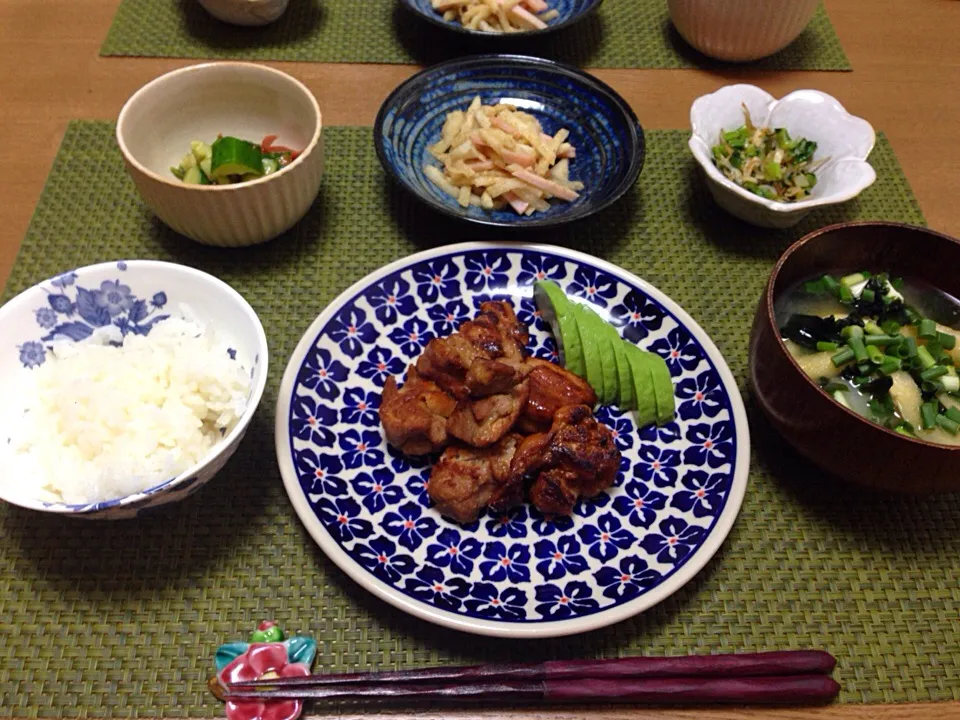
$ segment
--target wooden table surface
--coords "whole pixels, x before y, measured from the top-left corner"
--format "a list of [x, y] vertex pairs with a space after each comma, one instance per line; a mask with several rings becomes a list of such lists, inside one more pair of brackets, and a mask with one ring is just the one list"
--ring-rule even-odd
[[[955, 186], [960, 175], [960, 0], [826, 0], [827, 10], [854, 68], [854, 72], [759, 72], [746, 67], [720, 73], [694, 70], [599, 70], [594, 73], [624, 95], [646, 128], [686, 128], [691, 100], [729, 82], [754, 82], [778, 97], [797, 88], [817, 88], [835, 96], [854, 114], [864, 117], [889, 138], [931, 228], [960, 237], [960, 207]], [[0, 286], [6, 281], [69, 119], [114, 119], [128, 96], [151, 78], [194, 61], [167, 59], [100, 58], [98, 52], [120, 0], [0, 0], [0, 125], [6, 139], [0, 146]], [[931, 705], [866, 706], [846, 705], [828, 708], [745, 712], [739, 710], [651, 711], [632, 709], [581, 711], [481, 711], [389, 716], [395, 719], [520, 720], [560, 720], [588, 716], [597, 720], [727, 718], [831, 719], [960, 718], [960, 702]], [[371, 125], [383, 97], [417, 69], [411, 66], [271, 63], [302, 80], [317, 96], [327, 125]]]

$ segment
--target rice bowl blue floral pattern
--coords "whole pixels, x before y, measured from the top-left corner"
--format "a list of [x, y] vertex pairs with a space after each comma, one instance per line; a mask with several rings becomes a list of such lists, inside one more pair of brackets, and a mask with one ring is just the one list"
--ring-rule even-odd
[[570, 26], [586, 17], [600, 6], [603, 0], [548, 0], [549, 8], [558, 12], [559, 16], [549, 22], [546, 29], [525, 31], [514, 33], [493, 33], [465, 28], [459, 22], [443, 20], [442, 14], [433, 9], [431, 0], [401, 0], [406, 7], [424, 19], [447, 30], [493, 41], [504, 40], [514, 40], [521, 38], [539, 37]]
[[[474, 243], [423, 252], [387, 266], [346, 291], [321, 314], [301, 340], [284, 374], [277, 410], [277, 454], [285, 486], [298, 515], [321, 548], [356, 581], [385, 600], [419, 617], [464, 631], [512, 637], [547, 637], [579, 632], [607, 625], [646, 609], [678, 589], [708, 562], [734, 523], [746, 487], [749, 438], [743, 406], [729, 370], [707, 335], [677, 306], [653, 287], [616, 267], [579, 253], [546, 246]], [[428, 493], [431, 458], [407, 458], [386, 444], [377, 415], [381, 388], [388, 375], [403, 373], [432, 338], [450, 333], [488, 298], [509, 299], [531, 330], [529, 349], [534, 356], [556, 360], [556, 346], [532, 299], [532, 282], [545, 276], [554, 280], [579, 302], [586, 302], [616, 325], [624, 337], [667, 358], [677, 397], [676, 420], [662, 427], [636, 428], [630, 413], [602, 405], [596, 416], [613, 430], [623, 458], [615, 486], [593, 499], [580, 501], [571, 517], [547, 518], [528, 504], [503, 515], [486, 513], [469, 525], [458, 525], [432, 509]]]
[[[614, 203], [635, 184], [646, 156], [643, 132], [631, 108], [613, 89], [582, 71], [549, 60], [513, 55], [488, 55], [445, 62], [422, 71], [403, 83], [383, 102], [374, 125], [374, 142], [381, 164], [396, 181], [430, 207], [449, 216], [489, 226], [517, 228], [545, 227], [582, 219]], [[486, 105], [504, 101], [536, 116], [545, 132], [552, 134], [564, 127], [570, 131], [569, 141], [577, 150], [570, 164], [570, 178], [585, 183], [578, 199], [572, 202], [552, 201], [550, 209], [527, 216], [520, 216], [511, 209], [485, 210], [478, 207], [463, 208], [425, 176], [424, 164], [439, 165], [427, 149], [441, 138], [443, 122], [448, 112], [466, 109], [477, 94]]]
[[[83, 343], [98, 330], [111, 326], [119, 330], [121, 336], [148, 335], [154, 325], [172, 315], [182, 316], [187, 307], [198, 320], [216, 328], [227, 328], [234, 345], [227, 352], [250, 370], [251, 382], [246, 411], [229, 433], [202, 460], [183, 473], [133, 495], [94, 503], [78, 504], [45, 501], [22, 494], [17, 483], [0, 483], [0, 498], [27, 508], [91, 519], [117, 519], [133, 517], [157, 507], [186, 498], [199, 489], [218, 472], [238, 448], [261, 397], [265, 385], [268, 363], [266, 337], [255, 312], [236, 291], [212, 276], [189, 267], [159, 261], [131, 260], [93, 265], [65, 273], [35, 285], [0, 307], [0, 393], [6, 399], [14, 394], [11, 387], [21, 372], [28, 372], [46, 363], [55, 342]], [[0, 409], [0, 443], [9, 441], [16, 414], [6, 407]]]

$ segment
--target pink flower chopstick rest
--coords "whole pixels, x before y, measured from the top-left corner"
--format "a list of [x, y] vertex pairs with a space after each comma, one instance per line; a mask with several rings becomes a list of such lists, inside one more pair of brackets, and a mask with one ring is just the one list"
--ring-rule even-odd
[[[252, 634], [249, 643], [239, 642], [227, 643], [218, 648], [215, 659], [218, 681], [226, 683], [309, 675], [311, 666], [316, 654], [316, 643], [314, 639], [303, 636], [295, 636], [286, 640], [281, 628], [274, 621], [264, 621]], [[227, 720], [296, 720], [304, 710], [302, 700], [228, 700], [225, 705]]]

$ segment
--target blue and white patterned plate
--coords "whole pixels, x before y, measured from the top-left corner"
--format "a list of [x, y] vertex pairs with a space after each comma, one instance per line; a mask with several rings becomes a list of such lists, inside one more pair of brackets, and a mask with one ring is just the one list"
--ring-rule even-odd
[[422, 18], [442, 28], [479, 40], [493, 42], [507, 42], [537, 38], [571, 26], [598, 9], [603, 0], [548, 0], [549, 8], [560, 13], [557, 18], [549, 22], [547, 28], [540, 30], [530, 30], [513, 33], [497, 33], [468, 29], [458, 22], [444, 20], [442, 14], [434, 10], [430, 0], [401, 0], [402, 4]]
[[[605, 626], [641, 612], [675, 592], [707, 563], [728, 533], [739, 510], [748, 479], [749, 435], [743, 406], [730, 371], [709, 337], [679, 306], [650, 285], [613, 265], [580, 253], [549, 246], [493, 243], [468, 243], [422, 252], [384, 267], [343, 292], [311, 325], [295, 350], [282, 379], [276, 422], [277, 455], [286, 489], [301, 520], [325, 553], [356, 581], [381, 598], [414, 615], [445, 626], [474, 633], [521, 638], [560, 636]], [[596, 415], [614, 430], [623, 459], [615, 486], [595, 499], [579, 502], [572, 517], [549, 520], [528, 505], [503, 516], [486, 514], [466, 527], [438, 515], [427, 496], [430, 462], [407, 458], [386, 445], [377, 415], [384, 378], [402, 373], [433, 337], [450, 334], [488, 298], [509, 298], [531, 331], [530, 349], [535, 356], [556, 359], [556, 346], [532, 299], [532, 281], [548, 276], [570, 294], [611, 320], [625, 337], [666, 358], [674, 380], [678, 417], [669, 425], [638, 430], [629, 414], [608, 406], [599, 408]]]

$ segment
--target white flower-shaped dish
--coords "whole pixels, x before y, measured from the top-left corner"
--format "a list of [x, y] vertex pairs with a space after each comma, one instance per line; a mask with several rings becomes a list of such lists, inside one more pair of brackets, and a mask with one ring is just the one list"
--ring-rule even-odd
[[[835, 98], [815, 90], [797, 90], [778, 100], [760, 88], [745, 83], [724, 87], [693, 102], [690, 115], [692, 130], [689, 147], [706, 174], [708, 187], [716, 202], [729, 213], [753, 225], [779, 229], [795, 225], [815, 207], [837, 204], [853, 199], [876, 180], [876, 172], [866, 160], [875, 143], [875, 130], [866, 120], [850, 115]], [[805, 138], [818, 143], [814, 159], [829, 158], [816, 172], [817, 182], [809, 199], [792, 203], [769, 200], [751, 193], [725, 177], [713, 163], [711, 149], [717, 143], [721, 131], [734, 129], [744, 124], [743, 105], [748, 108], [754, 125], [787, 129], [792, 138]]]

